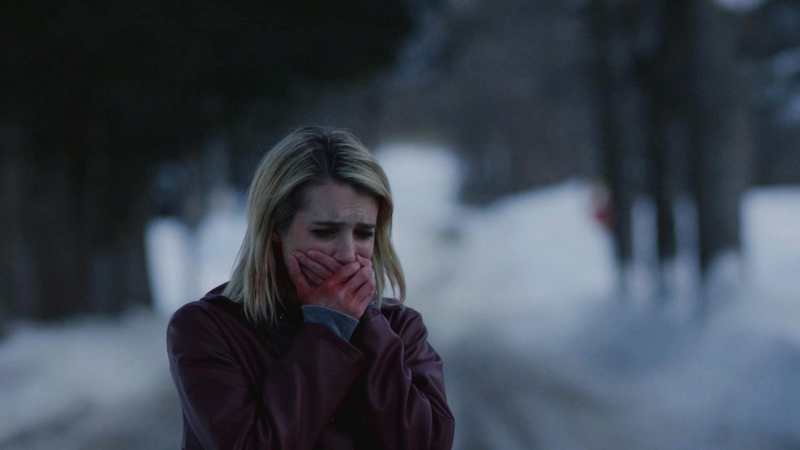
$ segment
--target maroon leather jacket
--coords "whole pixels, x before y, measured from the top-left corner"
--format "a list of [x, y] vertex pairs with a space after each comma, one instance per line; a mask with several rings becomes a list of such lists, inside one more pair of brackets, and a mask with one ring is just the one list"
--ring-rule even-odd
[[369, 305], [348, 343], [323, 324], [304, 323], [300, 307], [282, 309], [276, 327], [253, 327], [243, 316], [242, 305], [220, 295], [220, 286], [200, 300], [183, 306], [171, 318], [167, 332], [167, 347], [171, 372], [183, 409], [184, 431], [182, 448], [187, 450], [278, 449], [306, 450], [317, 449], [451, 449], [454, 432], [454, 419], [446, 401], [441, 358], [426, 341], [427, 333], [419, 313], [388, 299], [381, 309]]

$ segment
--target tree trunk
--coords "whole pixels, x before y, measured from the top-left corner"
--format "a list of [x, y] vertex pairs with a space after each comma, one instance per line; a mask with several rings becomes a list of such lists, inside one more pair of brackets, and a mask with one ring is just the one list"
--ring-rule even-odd
[[25, 168], [23, 157], [24, 137], [21, 127], [16, 124], [3, 124], [0, 130], [0, 208], [3, 212], [0, 216], [0, 284], [0, 322], [13, 315], [19, 304], [32, 302], [31, 294], [33, 285], [30, 279], [32, 257], [25, 246], [23, 229], [20, 219], [24, 209], [22, 199]]
[[150, 300], [144, 244], [144, 230], [147, 218], [148, 191], [141, 162], [136, 161], [135, 150], [119, 153], [116, 159], [110, 156], [109, 147], [124, 147], [126, 143], [113, 140], [113, 130], [101, 115], [96, 113], [84, 124], [85, 132], [81, 137], [86, 148], [84, 159], [78, 165], [76, 184], [81, 200], [79, 212], [82, 226], [80, 237], [86, 263], [86, 278], [87, 282], [86, 301], [88, 310], [97, 313], [117, 313], [134, 304], [149, 304]]
[[648, 183], [648, 189], [656, 203], [657, 221], [657, 246], [661, 272], [661, 298], [666, 299], [672, 286], [668, 286], [667, 263], [675, 258], [677, 251], [675, 212], [676, 197], [689, 191], [688, 166], [689, 145], [688, 126], [690, 92], [686, 89], [690, 84], [691, 37], [687, 32], [690, 28], [690, 12], [686, 0], [643, 0], [638, 39], [637, 72], [646, 88], [648, 104], [648, 156], [653, 172]]
[[624, 267], [632, 261], [633, 251], [631, 213], [636, 190], [638, 143], [641, 107], [641, 93], [633, 78], [633, 33], [629, 10], [633, 4], [629, 1], [622, 2], [594, 0], [591, 4], [590, 13], [597, 58], [595, 74], [598, 104], [600, 135], [605, 165], [605, 176], [608, 183], [612, 201], [612, 229], [618, 263]]
[[[89, 162], [80, 160], [72, 153], [60, 150], [45, 151], [54, 145], [69, 146], [67, 138], [22, 142], [22, 129], [5, 128], [0, 136], [4, 151], [0, 159], [1, 190], [0, 203], [5, 212], [0, 220], [3, 232], [0, 236], [0, 315], [38, 319], [57, 319], [80, 313], [116, 313], [133, 304], [149, 304], [150, 298], [144, 251], [144, 227], [147, 215], [147, 190], [133, 177], [130, 183], [121, 182], [120, 196], [115, 196], [110, 183], [127, 164], [123, 161], [116, 164], [112, 161], [102, 162], [102, 151], [92, 154]], [[76, 140], [74, 145], [87, 145], [86, 141]]]
[[708, 0], [695, 3], [693, 32], [695, 39], [693, 64], [694, 86], [692, 125], [691, 130], [694, 150], [693, 167], [693, 188], [698, 210], [700, 265], [705, 275], [715, 257], [728, 250], [738, 250], [740, 246], [740, 227], [739, 204], [741, 195], [750, 182], [751, 150], [752, 144], [749, 115], [749, 92], [746, 74], [739, 53], [739, 18], [715, 6]]
[[43, 161], [25, 161], [22, 200], [24, 208], [20, 218], [23, 230], [23, 244], [26, 255], [31, 258], [30, 273], [18, 274], [24, 281], [24, 291], [14, 293], [22, 296], [26, 301], [15, 300], [15, 314], [26, 317], [49, 319], [63, 317], [72, 313], [88, 311], [86, 300], [86, 250], [82, 240], [82, 233], [78, 209], [78, 192], [71, 173], [70, 160], [60, 153]]

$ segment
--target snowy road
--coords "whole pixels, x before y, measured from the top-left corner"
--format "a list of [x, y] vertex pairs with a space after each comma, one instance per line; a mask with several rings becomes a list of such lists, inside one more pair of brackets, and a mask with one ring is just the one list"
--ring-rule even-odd
[[171, 385], [166, 385], [164, 390], [143, 393], [141, 398], [113, 408], [100, 408], [96, 409], [89, 405], [81, 405], [48, 422], [32, 423], [27, 427], [9, 436], [0, 444], [0, 448], [10, 450], [48, 450], [52, 449], [79, 450], [107, 449], [112, 450], [172, 450], [180, 448], [180, 407]]
[[[456, 450], [514, 449], [679, 449], [774, 450], [800, 448], [800, 341], [790, 328], [796, 320], [782, 313], [770, 320], [768, 329], [752, 320], [752, 311], [734, 308], [703, 327], [688, 326], [664, 314], [630, 313], [600, 305], [580, 318], [519, 316], [482, 324], [461, 322], [469, 333], [436, 334], [438, 317], [428, 319], [433, 342], [445, 359], [450, 401], [458, 420]], [[118, 321], [69, 323], [56, 329], [23, 328], [13, 331], [11, 338], [0, 346], [0, 394], [4, 407], [0, 412], [0, 450], [178, 449], [181, 428], [179, 407], [167, 371], [163, 347], [164, 319], [150, 314], [139, 313]], [[76, 350], [83, 352], [83, 364], [73, 365]]]
[[169, 376], [164, 343], [166, 319], [149, 312], [136, 312], [118, 319], [77, 319], [57, 326], [17, 325], [0, 344], [0, 438], [0, 450], [92, 449], [175, 449], [180, 445], [180, 408]]
[[475, 330], [474, 335], [462, 337], [462, 345], [443, 349], [448, 371], [448, 388], [459, 425], [457, 449], [553, 449], [631, 449], [654, 450], [685, 449], [756, 450], [800, 449], [800, 341], [786, 333], [788, 327], [776, 332], [756, 328], [746, 315], [753, 312], [735, 308], [705, 327], [686, 325], [660, 313], [629, 313], [613, 308], [599, 308], [565, 336], [550, 324], [525, 319], [504, 322], [500, 334], [495, 327]]

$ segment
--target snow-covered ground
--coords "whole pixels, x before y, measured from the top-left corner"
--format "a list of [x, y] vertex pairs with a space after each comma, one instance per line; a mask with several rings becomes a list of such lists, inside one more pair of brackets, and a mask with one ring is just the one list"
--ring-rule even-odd
[[[377, 152], [391, 180], [396, 199], [394, 239], [406, 272], [409, 288], [407, 304], [422, 311], [430, 330], [430, 340], [445, 358], [449, 395], [457, 418], [457, 449], [767, 449], [800, 448], [800, 304], [800, 187], [753, 189], [743, 199], [744, 271], [735, 295], [718, 298], [705, 322], [694, 321], [686, 308], [655, 307], [646, 301], [619, 301], [614, 287], [617, 279], [608, 232], [592, 217], [592, 185], [580, 179], [516, 195], [482, 209], [465, 208], [455, 202], [460, 171], [455, 158], [445, 149], [397, 144]], [[166, 364], [163, 332], [169, 313], [226, 280], [245, 230], [240, 201], [218, 204], [194, 233], [169, 218], [156, 220], [148, 227], [151, 275], [158, 313], [139, 311], [117, 320], [78, 319], [58, 326], [16, 325], [0, 344], [0, 448], [177, 448], [181, 423]], [[647, 234], [646, 219], [639, 232]]]

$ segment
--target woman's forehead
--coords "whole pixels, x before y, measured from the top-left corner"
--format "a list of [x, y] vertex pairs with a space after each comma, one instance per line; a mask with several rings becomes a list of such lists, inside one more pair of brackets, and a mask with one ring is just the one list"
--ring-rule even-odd
[[350, 185], [343, 183], [327, 183], [322, 185], [312, 186], [306, 190], [303, 208], [298, 212], [312, 220], [317, 220], [357, 222], [369, 221], [374, 223], [378, 210], [378, 202], [373, 196], [362, 194]]

